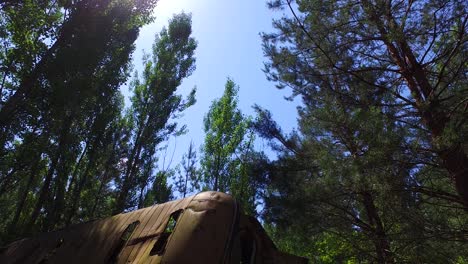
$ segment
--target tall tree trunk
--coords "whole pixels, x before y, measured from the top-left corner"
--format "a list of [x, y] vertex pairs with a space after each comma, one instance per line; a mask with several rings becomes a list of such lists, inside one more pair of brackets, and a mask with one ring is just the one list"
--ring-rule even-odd
[[462, 146], [458, 145], [443, 151], [439, 154], [443, 162], [444, 166], [451, 173], [452, 177], [455, 182], [456, 190], [463, 200], [465, 205], [465, 208], [468, 209], [468, 157], [464, 151]]
[[391, 252], [390, 243], [385, 231], [384, 227], [379, 215], [376, 207], [374, 201], [373, 197], [371, 193], [367, 191], [363, 191], [361, 194], [363, 198], [363, 202], [368, 219], [369, 223], [373, 228], [374, 234], [374, 243], [376, 251], [378, 262], [383, 264], [395, 262]]
[[12, 168], [10, 172], [8, 172], [5, 176], [1, 178], [0, 185], [0, 196], [7, 193], [7, 190], [13, 178], [13, 176], [17, 171], [21, 169], [15, 166], [16, 167]]
[[141, 186], [140, 188], [140, 192], [138, 202], [138, 209], [140, 209], [144, 207], [144, 192], [145, 186]]
[[117, 198], [116, 206], [113, 212], [113, 214], [117, 214], [122, 212], [126, 207], [127, 200], [128, 198], [128, 194], [131, 190], [132, 186], [132, 182], [134, 178], [137, 169], [139, 165], [139, 156], [141, 151], [141, 147], [139, 147], [139, 149], [132, 163], [124, 177], [122, 187]]
[[55, 178], [55, 182], [54, 187], [55, 197], [52, 204], [52, 211], [48, 213], [47, 218], [43, 227], [43, 231], [49, 231], [60, 225], [64, 207], [65, 201], [65, 190], [69, 173], [70, 161], [73, 157], [73, 153], [69, 151], [71, 147], [70, 144], [70, 131], [74, 118], [74, 114], [73, 112], [68, 116], [66, 117], [62, 126], [61, 137], [61, 144], [63, 147], [59, 148], [61, 157], [58, 166], [57, 174]]
[[53, 60], [54, 55], [57, 51], [71, 36], [70, 32], [71, 30], [70, 26], [64, 25], [59, 36], [55, 42], [47, 51], [28, 76], [23, 79], [15, 93], [4, 103], [0, 109], [0, 149], [2, 151], [6, 142], [11, 125], [17, 118], [18, 111], [24, 110], [24, 106], [27, 101], [36, 90], [38, 90], [37, 83], [40, 78], [39, 78], [47, 69], [48, 64]]
[[[58, 142], [58, 149], [55, 153], [50, 166], [42, 187], [40, 191], [39, 196], [33, 210], [29, 223], [26, 227], [26, 232], [29, 232], [35, 224], [40, 213], [42, 207], [49, 196], [50, 192], [50, 185], [51, 183], [58, 164], [60, 164], [63, 157], [63, 153], [65, 152], [67, 139], [71, 125], [71, 122], [67, 122], [62, 128], [62, 130], [60, 134], [60, 138]], [[48, 212], [53, 214], [55, 212]]]
[[184, 198], [186, 197], [187, 189], [188, 180], [189, 174], [187, 171], [186, 173], [184, 186], [183, 197]]
[[[91, 210], [90, 215], [90, 219], [93, 219], [96, 213], [97, 206], [100, 201], [101, 193], [104, 187], [104, 181], [105, 177], [103, 177], [103, 180], [101, 180], [98, 190], [98, 192], [96, 194], [92, 209]], [[105, 174], [107, 173], [106, 171]]]
[[[82, 174], [78, 183], [75, 187], [73, 191], [73, 195], [71, 200], [72, 204], [69, 211], [65, 224], [67, 226], [69, 226], [73, 217], [75, 214], [80, 200], [80, 196], [83, 188], [86, 183], [86, 181], [88, 177], [89, 171], [91, 167], [94, 163], [93, 161], [94, 157], [90, 157], [90, 161], [89, 161], [83, 174]], [[95, 155], [90, 155], [93, 156]]]
[[[421, 64], [417, 61], [413, 51], [405, 38], [401, 38], [397, 41], [392, 42], [389, 34], [400, 31], [400, 27], [391, 14], [390, 9], [385, 18], [380, 17], [376, 11], [376, 7], [367, 0], [365, 0], [366, 11], [370, 19], [374, 22], [378, 29], [394, 63], [399, 67], [402, 76], [406, 82], [413, 98], [415, 99], [416, 108], [425, 125], [431, 132], [434, 147], [440, 139], [446, 126], [450, 122], [449, 117], [440, 106], [438, 99], [433, 95], [436, 91], [429, 81], [425, 70]], [[442, 165], [449, 173], [455, 184], [456, 190], [465, 203], [465, 206], [468, 210], [468, 158], [462, 146], [458, 145], [453, 145], [436, 152], [442, 161]], [[387, 29], [382, 19], [387, 19], [388, 28]]]
[[130, 184], [131, 178], [130, 180], [130, 175], [132, 175], [133, 165], [132, 167], [133, 162], [133, 157], [131, 160], [129, 159], [130, 164], [127, 167], [127, 169], [123, 179], [122, 180], [123, 182], [121, 188], [117, 197], [115, 207], [113, 211], [113, 214], [118, 214], [122, 212], [125, 208], [128, 195], [128, 191], [130, 190]]
[[[96, 209], [100, 199], [102, 190], [103, 190], [105, 184], [109, 178], [109, 170], [111, 169], [112, 161], [112, 157], [109, 157], [109, 158], [106, 163], [106, 167], [101, 179], [98, 191], [96, 194], [94, 204], [93, 202], [93, 207], [90, 213], [90, 217], [91, 219], [95, 216], [96, 212]], [[115, 141], [114, 144], [113, 150], [115, 150]]]
[[[54, 229], [55, 227], [60, 226], [62, 218], [63, 211], [65, 200], [65, 194], [66, 182], [68, 173], [68, 169], [67, 167], [68, 161], [66, 157], [63, 157], [60, 161], [60, 165], [55, 179], [54, 186], [55, 199], [53, 200], [52, 211], [48, 213], [48, 216], [45, 222], [43, 231], [49, 231]], [[63, 156], [70, 155], [71, 154], [66, 154]]]
[[117, 198], [115, 207], [112, 214], [117, 214], [122, 212], [125, 209], [128, 196], [128, 192], [130, 191], [131, 185], [131, 181], [133, 180], [133, 176], [135, 172], [136, 167], [138, 166], [138, 162], [142, 147], [141, 140], [144, 129], [145, 126], [141, 126], [138, 130], [136, 138], [134, 147], [132, 149], [131, 154], [128, 161], [127, 166], [121, 189]]
[[[25, 140], [22, 144], [18, 157], [15, 158], [15, 163], [14, 161], [13, 166], [10, 171], [5, 176], [0, 178], [0, 197], [4, 194], [8, 193], [7, 190], [10, 184], [13, 179], [13, 175], [17, 172], [22, 170], [29, 165], [30, 165], [29, 162], [25, 162], [25, 160], [29, 160], [29, 156], [31, 156], [31, 155], [30, 151], [26, 151], [25, 145], [33, 144], [38, 141], [40, 140], [34, 136], [32, 139], [30, 138], [25, 139]], [[35, 131], [36, 127], [32, 130]], [[1, 158], [1, 153], [0, 156]]]
[[[220, 159], [219, 154], [217, 154], [216, 159], [216, 165], [215, 180], [214, 184], [213, 191], [219, 191], [219, 185], [220, 169]], [[218, 150], [219, 152], [219, 149]]]
[[32, 229], [36, 222], [41, 210], [44, 203], [49, 195], [49, 189], [59, 158], [59, 153], [56, 153], [52, 160], [52, 161], [42, 187], [41, 188], [40, 192], [29, 221], [28, 225], [26, 226], [25, 233], [29, 233]]
[[[70, 191], [75, 183], [80, 166], [83, 159], [87, 152], [89, 144], [87, 143], [89, 142], [85, 142], [85, 146], [82, 152], [81, 153], [79, 158], [72, 173], [67, 189], [67, 191]], [[70, 198], [69, 196], [67, 200], [71, 199]]]
[[22, 212], [30, 189], [38, 171], [40, 160], [40, 155], [32, 167], [32, 168], [27, 182], [25, 186], [23, 191], [18, 193], [18, 200], [15, 213], [9, 227], [9, 234], [13, 234], [17, 232], [16, 229], [18, 222]]

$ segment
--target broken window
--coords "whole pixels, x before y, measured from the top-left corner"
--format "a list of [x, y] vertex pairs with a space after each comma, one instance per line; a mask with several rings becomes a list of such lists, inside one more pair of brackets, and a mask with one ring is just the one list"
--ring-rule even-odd
[[130, 224], [127, 227], [123, 232], [120, 238], [118, 243], [109, 258], [109, 263], [116, 263], [117, 260], [120, 253], [127, 244], [136, 228], [140, 223], [140, 221], [135, 221]]
[[183, 210], [177, 210], [171, 214], [169, 218], [163, 233], [160, 234], [151, 251], [150, 250], [150, 255], [152, 256], [157, 255], [161, 255], [163, 254], [167, 244], [167, 242], [170, 236], [173, 232], [176, 226], [178, 218]]

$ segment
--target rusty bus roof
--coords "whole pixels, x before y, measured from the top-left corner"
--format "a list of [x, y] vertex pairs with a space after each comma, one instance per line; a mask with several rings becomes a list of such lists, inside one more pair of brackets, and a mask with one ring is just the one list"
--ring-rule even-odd
[[195, 207], [199, 204], [203, 203], [211, 208], [222, 207], [236, 208], [234, 199], [229, 195], [218, 192], [203, 192], [196, 195], [182, 199], [173, 201], [102, 219], [71, 226], [65, 229], [47, 233], [40, 234], [34, 237], [22, 239], [14, 242], [0, 252], [0, 263], [37, 263], [46, 258], [48, 263], [106, 263], [110, 253], [124, 231], [135, 221], [140, 221], [132, 235], [132, 242], [126, 245], [120, 253], [118, 263], [134, 262], [139, 263], [142, 258], [148, 255], [154, 243], [154, 238], [163, 233], [170, 216], [176, 211], [190, 207]]
[[[0, 263], [12, 264], [17, 263], [153, 263], [239, 263], [241, 257], [247, 257], [247, 262], [243, 259], [243, 263], [265, 263], [280, 264], [307, 263], [307, 259], [281, 252], [276, 247], [259, 222], [254, 218], [242, 213], [234, 198], [224, 193], [210, 191], [197, 194], [193, 196], [93, 221], [75, 225], [57, 231], [39, 234], [33, 237], [15, 241], [0, 250]], [[242, 249], [247, 245], [247, 250]]]

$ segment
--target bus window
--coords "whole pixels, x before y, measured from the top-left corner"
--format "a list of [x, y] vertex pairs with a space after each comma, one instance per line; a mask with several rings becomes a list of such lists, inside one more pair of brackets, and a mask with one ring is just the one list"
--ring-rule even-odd
[[158, 239], [150, 252], [150, 256], [158, 255], [162, 255], [163, 254], [167, 244], [167, 242], [170, 236], [176, 227], [177, 221], [180, 215], [183, 210], [179, 210], [172, 213], [169, 218], [164, 231], [165, 232], [161, 233]]
[[115, 263], [120, 253], [127, 244], [136, 228], [140, 223], [140, 221], [134, 221], [133, 223], [129, 224], [122, 234], [117, 245], [112, 252], [112, 253], [109, 258], [109, 263]]

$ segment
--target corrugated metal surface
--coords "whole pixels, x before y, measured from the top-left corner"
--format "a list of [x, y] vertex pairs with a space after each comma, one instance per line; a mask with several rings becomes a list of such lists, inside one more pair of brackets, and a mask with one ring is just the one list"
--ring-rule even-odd
[[[75, 225], [63, 230], [41, 234], [35, 237], [19, 240], [12, 243], [0, 255], [0, 263], [10, 264], [17, 263], [109, 263], [110, 258], [116, 249], [123, 233], [128, 226], [135, 221], [139, 221], [138, 225], [127, 242], [118, 255], [116, 263], [138, 263], [149, 262], [148, 255], [159, 236], [164, 230], [171, 214], [178, 210], [187, 208], [195, 196], [186, 198], [118, 215], [107, 218], [86, 223]], [[159, 264], [160, 255], [151, 259]]]
[[[48, 233], [41, 234], [35, 237], [19, 240], [9, 245], [6, 250], [0, 252], [0, 264], [27, 263], [64, 263], [68, 264], [79, 263], [172, 263], [240, 263], [242, 258], [244, 263], [268, 264], [307, 263], [306, 259], [279, 252], [258, 221], [241, 213], [234, 199], [229, 195], [217, 192], [203, 192], [191, 197], [122, 214], [95, 221], [72, 226], [66, 229]], [[178, 221], [173, 227], [167, 228], [171, 215]], [[248, 245], [247, 250], [241, 251], [241, 245]]]

